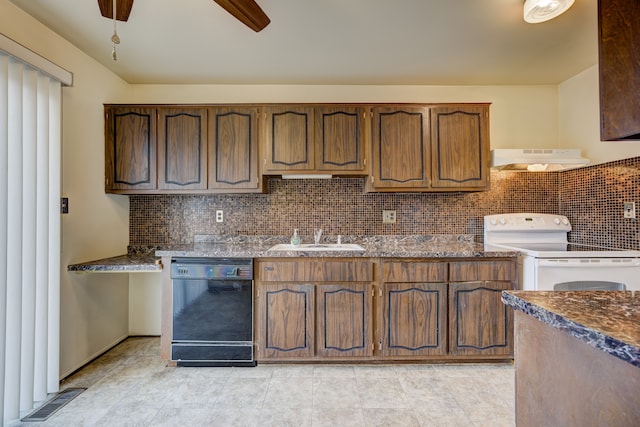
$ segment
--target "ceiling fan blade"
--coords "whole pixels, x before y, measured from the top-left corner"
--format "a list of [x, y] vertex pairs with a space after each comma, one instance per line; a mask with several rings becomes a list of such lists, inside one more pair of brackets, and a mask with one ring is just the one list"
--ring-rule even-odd
[[[116, 0], [116, 19], [120, 21], [127, 21], [129, 17], [132, 8], [133, 0]], [[113, 20], [113, 0], [98, 0], [98, 3], [102, 16]]]
[[254, 0], [213, 0], [227, 11], [243, 23], [256, 32], [258, 32], [265, 28], [270, 22], [269, 18]]

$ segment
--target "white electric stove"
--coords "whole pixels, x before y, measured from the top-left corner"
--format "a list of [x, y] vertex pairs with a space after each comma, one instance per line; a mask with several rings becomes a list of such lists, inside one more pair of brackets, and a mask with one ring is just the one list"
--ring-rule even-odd
[[624, 250], [569, 243], [566, 236], [571, 229], [571, 225], [567, 217], [561, 215], [530, 213], [488, 215], [484, 217], [484, 240], [485, 250], [495, 250], [506, 249], [520, 252], [521, 288], [525, 290], [564, 290], [568, 289], [583, 290], [640, 290], [640, 251], [632, 250]]

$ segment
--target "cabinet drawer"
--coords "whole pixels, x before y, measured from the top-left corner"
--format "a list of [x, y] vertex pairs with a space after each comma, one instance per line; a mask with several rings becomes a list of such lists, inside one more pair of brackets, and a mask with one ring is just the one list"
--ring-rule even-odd
[[382, 265], [382, 278], [383, 282], [397, 283], [416, 282], [446, 282], [446, 271], [447, 263], [441, 262], [389, 262]]
[[372, 264], [367, 260], [353, 260], [351, 261], [339, 260], [334, 261], [326, 259], [320, 260], [260, 261], [258, 271], [258, 280], [266, 282], [276, 281], [279, 282], [369, 282], [373, 280], [373, 271]]
[[459, 282], [485, 280], [492, 281], [512, 281], [516, 280], [516, 267], [513, 261], [504, 260], [502, 261], [472, 261], [450, 262], [449, 282]]

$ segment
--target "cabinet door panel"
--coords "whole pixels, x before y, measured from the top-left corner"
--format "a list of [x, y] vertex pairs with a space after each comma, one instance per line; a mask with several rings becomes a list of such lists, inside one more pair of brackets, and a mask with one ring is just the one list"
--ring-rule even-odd
[[393, 262], [385, 262], [382, 266], [382, 281], [387, 282], [432, 282], [430, 283], [445, 282], [447, 279], [447, 262], [422, 262], [400, 261]]
[[317, 312], [318, 332], [317, 330], [318, 355], [326, 357], [339, 357], [370, 356], [372, 352], [372, 306], [371, 285], [345, 285], [317, 285], [317, 291], [318, 303]]
[[373, 187], [378, 188], [427, 188], [429, 184], [429, 137], [429, 117], [427, 108], [415, 107], [381, 107], [373, 109], [373, 129], [372, 134], [374, 167], [373, 174]]
[[282, 282], [344, 282], [351, 281], [368, 282], [373, 280], [373, 267], [371, 262], [365, 259], [357, 260], [342, 260], [338, 258], [322, 258], [314, 260], [307, 260], [303, 258], [291, 258], [293, 259], [280, 261], [260, 260], [259, 264], [260, 281], [271, 282], [275, 281]]
[[513, 330], [512, 310], [502, 303], [501, 298], [502, 290], [513, 289], [510, 282], [471, 282], [467, 283], [451, 283], [449, 300], [450, 346], [451, 355], [511, 356], [513, 352]]
[[490, 164], [489, 149], [488, 106], [466, 106], [436, 107], [431, 108], [432, 174], [434, 188], [451, 187], [460, 187], [484, 189], [488, 187], [488, 173]]
[[314, 285], [280, 284], [260, 284], [258, 297], [259, 315], [258, 347], [260, 358], [269, 359], [310, 358], [314, 353]]
[[159, 188], [181, 190], [206, 189], [207, 145], [207, 109], [168, 109], [160, 108], [159, 113], [158, 145], [159, 165]]
[[260, 188], [257, 167], [257, 108], [217, 108], [209, 110], [209, 170], [208, 189], [223, 189], [256, 190]]
[[454, 282], [481, 281], [487, 280], [492, 281], [516, 281], [516, 264], [512, 261], [458, 261], [450, 263], [449, 281]]
[[364, 118], [365, 108], [346, 107], [331, 107], [317, 108], [315, 112], [316, 130], [315, 138], [316, 150], [316, 169], [327, 171], [365, 171], [365, 133]]
[[402, 283], [390, 284], [386, 283], [383, 289], [384, 323], [382, 350], [383, 356], [411, 356], [444, 355], [447, 350], [446, 342], [447, 332], [446, 326], [447, 316], [447, 285], [443, 283]]
[[106, 191], [113, 190], [129, 190], [133, 189], [148, 190], [157, 188], [156, 161], [156, 108], [105, 108], [105, 153], [106, 163], [105, 177]]
[[293, 107], [277, 107], [267, 108], [265, 123], [266, 156], [264, 168], [265, 172], [312, 170], [314, 167], [313, 108]]

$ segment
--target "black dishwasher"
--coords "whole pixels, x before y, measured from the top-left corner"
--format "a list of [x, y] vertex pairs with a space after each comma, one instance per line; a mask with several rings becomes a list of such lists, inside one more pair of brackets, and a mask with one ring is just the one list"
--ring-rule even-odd
[[185, 258], [173, 258], [171, 262], [171, 273], [173, 294], [171, 359], [177, 362], [178, 366], [256, 366], [253, 353], [253, 259]]

